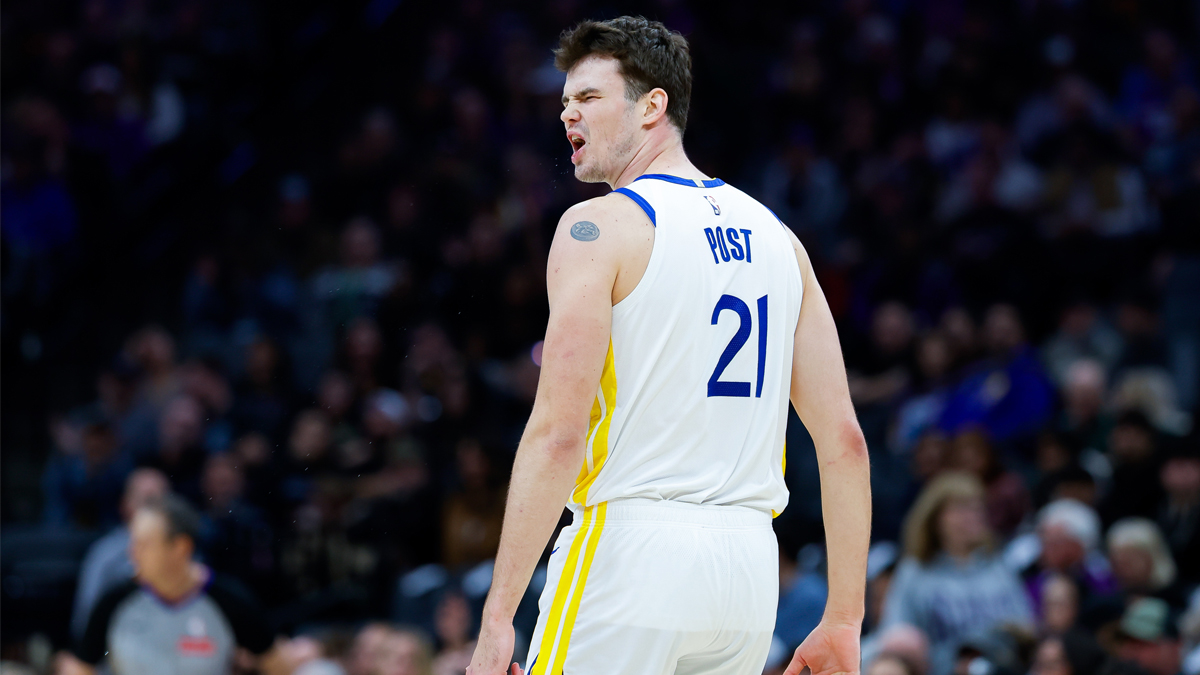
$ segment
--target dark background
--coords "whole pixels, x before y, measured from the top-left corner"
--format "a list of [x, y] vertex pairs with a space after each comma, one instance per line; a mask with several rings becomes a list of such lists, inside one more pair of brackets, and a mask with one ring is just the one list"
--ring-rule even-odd
[[[0, 11], [3, 171], [0, 329], [3, 557], [32, 564], [4, 577], [6, 654], [21, 656], [25, 637], [39, 631], [64, 645], [73, 554], [62, 553], [44, 570], [38, 540], [85, 542], [119, 523], [116, 501], [133, 466], [157, 466], [212, 520], [208, 562], [253, 586], [282, 629], [396, 616], [395, 580], [421, 565], [438, 564], [455, 574], [491, 557], [508, 470], [537, 385], [536, 349], [545, 327], [544, 261], [554, 226], [565, 207], [608, 190], [575, 182], [559, 115], [562, 77], [549, 54], [560, 31], [580, 19], [642, 13], [684, 33], [692, 45], [695, 86], [685, 145], [693, 163], [770, 205], [806, 245], [836, 317], [874, 469], [876, 541], [894, 541], [920, 485], [943, 468], [971, 468], [964, 429], [1014, 482], [1004, 509], [988, 514], [1002, 539], [1029, 530], [1034, 510], [1054, 496], [1054, 472], [1083, 468], [1095, 481], [1094, 503], [1106, 526], [1124, 514], [1155, 518], [1164, 493], [1156, 475], [1120, 493], [1103, 473], [1124, 461], [1109, 432], [1121, 423], [1149, 435], [1149, 467], [1197, 441], [1189, 433], [1200, 396], [1200, 122], [1196, 52], [1200, 7], [1196, 2], [895, 0], [785, 3], [419, 2], [68, 2], [7, 0]], [[822, 539], [815, 457], [794, 417], [787, 465], [793, 505], [776, 522], [786, 556]]]

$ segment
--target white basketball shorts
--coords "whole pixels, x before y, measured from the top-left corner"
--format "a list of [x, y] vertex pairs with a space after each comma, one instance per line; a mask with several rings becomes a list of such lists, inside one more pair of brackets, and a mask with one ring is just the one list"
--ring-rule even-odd
[[741, 506], [702, 506], [668, 501], [622, 500], [593, 505], [575, 513], [574, 523], [561, 531], [549, 562], [547, 582], [539, 601], [539, 616], [526, 662], [529, 675], [756, 675], [762, 672], [770, 645], [778, 600], [778, 549], [769, 514]]

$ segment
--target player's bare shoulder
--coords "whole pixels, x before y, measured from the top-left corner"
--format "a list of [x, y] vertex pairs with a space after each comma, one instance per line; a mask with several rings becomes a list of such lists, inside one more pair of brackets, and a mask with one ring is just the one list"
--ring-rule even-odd
[[638, 238], [653, 237], [653, 225], [639, 206], [620, 194], [611, 193], [606, 195], [581, 202], [566, 210], [560, 219], [555, 238], [557, 244], [559, 239], [566, 237], [579, 242], [590, 243], [603, 241], [608, 245], [614, 245], [630, 237]]
[[559, 222], [550, 253], [548, 273], [569, 269], [599, 265], [612, 273], [614, 304], [627, 295], [644, 273], [653, 249], [654, 226], [639, 206], [623, 195], [612, 193], [604, 196], [580, 202], [565, 211]]

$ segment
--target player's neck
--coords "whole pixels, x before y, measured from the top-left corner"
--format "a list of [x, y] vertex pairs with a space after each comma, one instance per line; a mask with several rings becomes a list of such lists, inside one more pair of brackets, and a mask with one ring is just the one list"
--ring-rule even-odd
[[692, 179], [706, 179], [710, 178], [694, 166], [687, 157], [678, 135], [672, 133], [649, 135], [646, 140], [635, 152], [631, 160], [616, 179], [609, 181], [610, 186], [615, 189], [630, 184], [640, 176], [648, 174], [665, 174]]

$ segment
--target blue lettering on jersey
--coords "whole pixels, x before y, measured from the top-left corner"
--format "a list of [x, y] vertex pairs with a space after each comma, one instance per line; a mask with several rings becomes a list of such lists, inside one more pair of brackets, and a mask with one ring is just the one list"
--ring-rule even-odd
[[738, 231], [735, 229], [727, 229], [726, 232], [731, 255], [735, 260], [744, 260], [744, 255], [742, 247], [738, 240]]
[[714, 259], [714, 265], [733, 260], [752, 262], [751, 255], [751, 245], [750, 238], [753, 232], [748, 229], [718, 228], [704, 228], [705, 235]]
[[715, 264], [719, 264], [720, 261], [717, 256], [717, 243], [715, 235], [712, 228], [704, 228], [705, 234], [713, 254]]
[[717, 242], [720, 250], [721, 257], [724, 262], [729, 262], [731, 259], [722, 228], [718, 227], [715, 229]]

